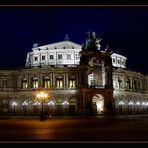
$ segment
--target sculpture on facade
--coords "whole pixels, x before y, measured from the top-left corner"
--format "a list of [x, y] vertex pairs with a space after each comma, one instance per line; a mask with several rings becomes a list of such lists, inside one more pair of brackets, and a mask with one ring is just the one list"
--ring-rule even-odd
[[86, 33], [87, 35], [86, 42], [87, 43], [83, 44], [82, 49], [82, 51], [95, 51], [100, 50], [100, 46], [99, 42], [102, 40], [96, 36], [98, 35], [94, 32], [88, 32]]

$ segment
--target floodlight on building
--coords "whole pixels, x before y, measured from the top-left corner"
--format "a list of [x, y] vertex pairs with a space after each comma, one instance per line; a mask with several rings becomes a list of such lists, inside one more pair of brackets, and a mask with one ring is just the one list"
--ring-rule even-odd
[[17, 106], [18, 104], [16, 102], [12, 102], [12, 106]]
[[33, 104], [34, 105], [40, 105], [40, 103], [38, 101]]
[[55, 102], [51, 101], [46, 104], [50, 105], [54, 105], [54, 103]]
[[124, 105], [124, 103], [125, 102], [121, 101], [120, 100], [119, 105]]
[[65, 101], [61, 104], [66, 105], [70, 104], [68, 103], [70, 102]]
[[23, 102], [23, 104], [21, 105], [26, 106], [29, 104], [26, 102], [27, 101]]
[[140, 105], [140, 104], [139, 100], [136, 104], [136, 105]]
[[134, 104], [133, 101], [131, 101], [127, 104], [129, 105], [133, 105]]

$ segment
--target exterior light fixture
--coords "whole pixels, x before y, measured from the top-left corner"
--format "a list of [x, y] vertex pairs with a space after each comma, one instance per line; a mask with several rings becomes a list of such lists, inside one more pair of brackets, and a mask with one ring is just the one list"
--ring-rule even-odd
[[16, 102], [12, 102], [12, 106], [17, 106], [18, 104]]
[[40, 105], [40, 103], [38, 101], [33, 104], [34, 105]]
[[68, 103], [70, 102], [65, 101], [61, 104], [66, 105], [70, 104]]
[[46, 93], [42, 91], [41, 91], [36, 94], [36, 98], [40, 101], [41, 101], [41, 106], [42, 104], [41, 109], [40, 120], [43, 121], [45, 119], [44, 116], [45, 118], [44, 113], [44, 102], [47, 98], [48, 97], [47, 93]]
[[26, 102], [27, 101], [23, 102], [23, 104], [21, 105], [26, 106], [29, 104]]
[[121, 101], [120, 100], [119, 105], [124, 105], [124, 103], [125, 102]]
[[54, 105], [54, 103], [55, 102], [52, 101], [48, 102], [48, 105]]
[[136, 104], [136, 105], [140, 105], [140, 104], [139, 100]]
[[131, 100], [128, 104], [129, 105], [133, 105], [134, 104]]

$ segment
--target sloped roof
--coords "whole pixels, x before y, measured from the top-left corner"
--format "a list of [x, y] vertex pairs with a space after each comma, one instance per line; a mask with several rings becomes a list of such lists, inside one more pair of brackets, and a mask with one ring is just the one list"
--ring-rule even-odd
[[39, 46], [35, 48], [32, 49], [34, 50], [35, 49], [39, 49], [40, 48], [42, 50], [46, 50], [49, 49], [47, 50], [53, 49], [51, 50], [56, 49], [65, 49], [63, 48], [68, 49], [72, 49], [73, 48], [77, 49], [81, 49], [82, 46], [78, 44], [71, 41], [69, 41], [65, 40], [67, 41], [55, 42], [57, 43], [48, 44], [43, 46]]

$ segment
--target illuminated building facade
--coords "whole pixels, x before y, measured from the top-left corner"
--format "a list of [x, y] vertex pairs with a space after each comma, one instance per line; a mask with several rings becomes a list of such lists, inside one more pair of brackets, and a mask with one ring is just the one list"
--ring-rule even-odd
[[[47, 99], [44, 103], [44, 111], [48, 113], [49, 112], [53, 115], [69, 115], [92, 114], [107, 114], [112, 112], [116, 114], [129, 114], [148, 113], [148, 75], [145, 75], [126, 69], [126, 62], [127, 58], [119, 54], [113, 53], [108, 49], [101, 50], [99, 43], [101, 39], [95, 38], [95, 44], [90, 42], [89, 38], [87, 38], [86, 43], [82, 46], [72, 42], [67, 37], [64, 41], [42, 46], [38, 46], [38, 44], [34, 44], [31, 52], [27, 53], [26, 64], [26, 68], [8, 69], [0, 69], [0, 115], [39, 115], [41, 107], [41, 100], [36, 98], [36, 93], [40, 90], [44, 91], [48, 95]], [[94, 38], [97, 34], [92, 34]]]

